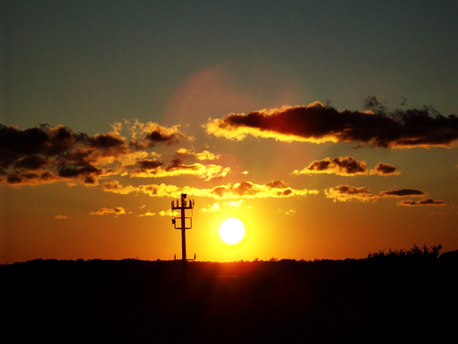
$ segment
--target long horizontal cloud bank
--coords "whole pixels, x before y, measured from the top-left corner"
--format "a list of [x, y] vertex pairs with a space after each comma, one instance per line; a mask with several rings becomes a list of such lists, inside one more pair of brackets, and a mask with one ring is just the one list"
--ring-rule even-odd
[[[239, 199], [238, 203], [242, 199], [277, 198], [302, 197], [309, 195], [316, 195], [320, 192], [318, 190], [298, 189], [294, 189], [288, 186], [281, 180], [272, 181], [266, 184], [256, 184], [248, 181], [234, 184], [230, 183], [212, 188], [197, 188], [185, 186], [181, 188], [175, 185], [159, 184], [152, 184], [136, 186], [129, 185], [124, 187], [116, 180], [102, 184], [104, 191], [121, 194], [144, 194], [154, 197], [166, 197], [179, 198], [182, 192], [197, 197], [205, 197], [217, 199]], [[427, 195], [424, 191], [416, 189], [396, 189], [383, 191], [377, 194], [373, 194], [367, 187], [356, 187], [345, 185], [329, 188], [324, 191], [326, 197], [331, 199], [335, 202], [346, 202], [354, 200], [362, 202], [372, 202], [382, 198], [393, 198], [398, 199], [408, 197], [424, 197]], [[444, 201], [425, 198], [419, 201], [405, 200], [398, 203], [398, 205], [407, 206], [424, 206], [431, 205], [435, 206], [446, 205]], [[208, 209], [204, 210], [206, 212], [212, 212], [220, 210], [218, 206], [214, 205]], [[232, 205], [236, 202], [228, 202]]]
[[433, 109], [429, 107], [418, 109], [388, 111], [378, 103], [374, 96], [365, 100], [366, 111], [358, 111], [340, 110], [315, 102], [307, 106], [284, 107], [280, 109], [256, 111], [246, 114], [230, 114], [220, 119], [209, 119], [205, 126], [207, 133], [220, 137], [237, 140], [244, 140], [248, 135], [264, 138], [273, 138], [280, 141], [299, 141], [320, 143], [325, 142], [357, 142], [361, 145], [388, 148], [430, 147], [435, 146], [449, 147], [458, 140], [458, 119], [455, 115], [443, 116]]
[[275, 198], [298, 197], [303, 197], [309, 194], [318, 194], [318, 190], [294, 189], [288, 186], [282, 181], [272, 181], [264, 185], [248, 182], [244, 182], [232, 184], [230, 183], [207, 189], [202, 189], [191, 187], [185, 187], [181, 188], [175, 185], [157, 184], [141, 185], [137, 187], [133, 186], [123, 186], [117, 181], [103, 183], [103, 187], [106, 192], [110, 192], [122, 194], [139, 193], [148, 195], [152, 197], [171, 197], [178, 198], [183, 193], [199, 197], [207, 197], [221, 199], [238, 199], [243, 198], [247, 199], [262, 198]]

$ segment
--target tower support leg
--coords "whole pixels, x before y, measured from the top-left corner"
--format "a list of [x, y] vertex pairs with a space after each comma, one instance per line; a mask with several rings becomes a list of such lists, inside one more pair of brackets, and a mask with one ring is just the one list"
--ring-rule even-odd
[[183, 273], [185, 281], [187, 280], [187, 268], [186, 249], [186, 237], [185, 230], [183, 227], [182, 232], [182, 263]]

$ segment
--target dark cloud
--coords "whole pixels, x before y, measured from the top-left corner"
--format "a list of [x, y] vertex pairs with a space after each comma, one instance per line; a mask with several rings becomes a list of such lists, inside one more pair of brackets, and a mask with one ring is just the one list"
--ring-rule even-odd
[[103, 183], [103, 187], [104, 191], [109, 192], [111, 192], [121, 194], [128, 194], [134, 192], [138, 192], [137, 188], [130, 186], [125, 187], [120, 184], [117, 180], [113, 180], [115, 181], [107, 182]]
[[100, 174], [101, 170], [91, 165], [86, 165], [88, 166], [80, 167], [69, 167], [61, 168], [59, 171], [59, 176], [69, 178], [78, 177], [76, 176], [91, 174]]
[[397, 197], [416, 196], [424, 196], [425, 192], [415, 189], [395, 189], [397, 190], [392, 190], [384, 191], [380, 193], [380, 196], [385, 197]]
[[104, 190], [108, 192], [121, 193], [120, 191], [124, 188], [123, 187], [117, 180], [113, 180], [115, 181], [107, 182], [103, 183], [103, 186]]
[[[351, 157], [347, 156], [348, 157], [331, 158], [329, 157], [322, 160], [315, 160], [302, 170], [294, 170], [293, 174], [299, 175], [304, 174], [333, 174], [345, 176], [352, 176], [368, 174], [368, 169], [365, 161], [358, 161]], [[400, 173], [395, 166], [384, 163], [379, 163], [374, 169], [370, 170], [370, 174], [376, 174], [384, 176], [395, 175]]]
[[136, 162], [136, 166], [137, 165], [142, 169], [154, 169], [164, 164], [156, 159], [150, 159], [148, 160], [140, 160]]
[[[387, 108], [380, 103], [376, 98], [375, 96], [369, 96], [364, 99], [363, 105], [363, 109], [373, 111], [371, 112], [382, 114], [386, 114], [387, 110]], [[405, 100], [401, 103], [405, 104]]]
[[101, 159], [108, 157], [114, 157], [127, 153], [127, 147], [122, 138], [113, 134], [98, 134], [92, 137], [84, 133], [75, 133], [69, 128], [62, 126], [52, 127], [46, 124], [38, 127], [21, 130], [13, 126], [7, 127], [0, 124], [0, 164], [7, 173], [6, 184], [12, 184], [16, 185], [23, 184], [34, 185], [62, 180], [76, 179], [85, 184], [95, 184], [98, 176], [108, 172], [95, 166]]
[[146, 135], [145, 140], [149, 141], [153, 143], [162, 143], [171, 144], [178, 143], [180, 139], [185, 137], [184, 135], [178, 132], [170, 133], [164, 131], [158, 130], [156, 130]]
[[276, 190], [276, 195], [277, 197], [288, 196], [292, 194], [293, 194], [294, 190], [291, 188], [286, 186], [286, 185], [283, 181], [279, 180], [275, 180], [277, 181], [272, 181], [266, 184], [266, 187], [270, 188], [272, 192]]
[[425, 192], [420, 190], [414, 189], [399, 189], [383, 191], [378, 194], [374, 194], [366, 187], [356, 187], [345, 185], [338, 185], [340, 186], [330, 188], [325, 190], [325, 194], [327, 198], [331, 198], [335, 201], [340, 201], [344, 202], [353, 200], [357, 200], [363, 202], [374, 201], [380, 198], [392, 197], [425, 196], [426, 194]]
[[376, 174], [383, 176], [395, 175], [400, 174], [400, 173], [395, 166], [385, 163], [381, 163], [377, 164], [374, 170], [371, 170], [371, 173]]
[[146, 159], [144, 160], [140, 160], [135, 163], [135, 166], [139, 167], [132, 171], [132, 175], [134, 176], [140, 174], [156, 174], [158, 170], [158, 168], [162, 166], [163, 164], [162, 162], [156, 159]]
[[27, 156], [23, 158], [18, 159], [14, 164], [14, 168], [17, 169], [37, 170], [42, 168], [49, 164], [49, 159], [46, 157], [38, 155], [30, 155], [32, 156]]
[[351, 157], [347, 157], [331, 158], [326, 158], [322, 160], [316, 160], [300, 171], [296, 169], [292, 174], [309, 174], [324, 173], [341, 175], [348, 176], [352, 176], [360, 174], [366, 174], [367, 172], [366, 161], [358, 161]]
[[49, 132], [49, 142], [50, 142], [47, 155], [51, 156], [59, 154], [68, 150], [75, 144], [75, 142], [83, 141], [87, 135], [79, 133], [80, 134], [75, 134], [71, 129], [61, 125], [56, 127], [52, 127], [48, 125], [45, 125], [41, 128], [45, 129], [48, 134]]
[[167, 172], [181, 170], [197, 170], [199, 167], [196, 165], [189, 165], [183, 164], [183, 160], [177, 157], [172, 159], [171, 160], [169, 164], [165, 169]]
[[[128, 142], [116, 131], [92, 136], [85, 133], [75, 133], [70, 128], [60, 125], [55, 127], [45, 124], [38, 127], [21, 130], [13, 126], [8, 127], [0, 124], [0, 174], [7, 176], [0, 180], [1, 184], [12, 185], [35, 185], [57, 181], [78, 182], [88, 185], [96, 185], [99, 178], [116, 173], [125, 172], [126, 168], [122, 163], [123, 159], [136, 161], [135, 165], [139, 171], [148, 171], [159, 167], [162, 163], [155, 160], [144, 159], [148, 154], [138, 150], [144, 150], [156, 143], [163, 143], [168, 144], [175, 143], [186, 136], [179, 131], [177, 126], [170, 128], [164, 127], [154, 123], [143, 125], [137, 121], [136, 126], [142, 126], [142, 130], [136, 135], [144, 135], [139, 141], [143, 144], [132, 144], [135, 140]], [[107, 165], [114, 164], [118, 160], [117, 167], [107, 167]]]
[[164, 168], [161, 167], [162, 163], [156, 160], [146, 160], [138, 161], [136, 165], [141, 167], [132, 171], [131, 177], [162, 177], [184, 175], [194, 175], [207, 181], [221, 178], [226, 176], [230, 171], [229, 167], [224, 168], [221, 166], [213, 164], [204, 165], [199, 163], [185, 164], [184, 160], [193, 157], [203, 161], [209, 157], [215, 157], [214, 155], [207, 151], [206, 152], [203, 160], [200, 155], [202, 154], [181, 148], [175, 152], [175, 156], [171, 159], [169, 164]]
[[219, 196], [220, 197], [222, 197], [229, 193], [230, 194], [234, 194], [240, 197], [245, 196], [253, 196], [259, 192], [261, 191], [257, 188], [256, 188], [254, 184], [250, 182], [240, 182], [242, 183], [237, 183], [234, 185], [229, 185], [217, 187], [213, 189], [213, 193]]
[[49, 143], [50, 137], [43, 127], [39, 128], [33, 128], [22, 130], [18, 130], [17, 127], [11, 126], [7, 127], [0, 124], [0, 158], [4, 167], [8, 167], [9, 164], [5, 166], [9, 159], [7, 158], [13, 158], [14, 161], [17, 158], [29, 155], [34, 155], [43, 152]]
[[437, 146], [449, 147], [458, 140], [458, 118], [454, 115], [444, 117], [431, 107], [426, 107], [419, 109], [402, 110], [398, 109], [390, 111], [379, 105], [374, 96], [367, 101], [366, 107], [371, 110], [363, 112], [359, 111], [339, 110], [316, 102], [306, 106], [286, 107], [269, 111], [257, 111], [246, 114], [229, 114], [221, 119], [209, 120], [205, 126], [208, 133], [232, 139], [242, 140], [248, 135], [259, 137], [268, 137], [283, 141], [336, 142], [357, 142], [361, 145], [366, 145], [375, 147], [392, 148], [426, 147]]
[[69, 167], [61, 168], [59, 171], [59, 175], [60, 177], [71, 178], [82, 176], [87, 177], [87, 176], [91, 176], [93, 177], [102, 174], [103, 170], [89, 164], [85, 165], [87, 166], [79, 167]]
[[62, 180], [60, 177], [53, 174], [48, 171], [38, 173], [36, 172], [12, 172], [7, 175], [5, 180], [7, 184], [12, 185], [37, 185], [47, 183], [51, 183]]
[[425, 206], [430, 205], [437, 206], [446, 205], [445, 201], [439, 200], [427, 199], [423, 199], [419, 201], [407, 200], [399, 202], [398, 205], [405, 206]]
[[266, 184], [267, 187], [274, 188], [286, 188], [286, 184], [283, 181], [279, 180], [273, 180]]
[[142, 149], [154, 147], [156, 144], [160, 143], [170, 145], [179, 143], [181, 139], [185, 139], [192, 140], [192, 137], [185, 136], [178, 128], [178, 126], [176, 126], [169, 128], [161, 126], [155, 123], [150, 123], [147, 129], [144, 130], [146, 134], [143, 139], [139, 140], [131, 140], [128, 145], [137, 149]]
[[325, 190], [325, 194], [327, 198], [330, 198], [334, 200], [334, 202], [338, 201], [345, 202], [350, 201], [354, 199], [363, 202], [367, 202], [376, 198], [376, 196], [369, 191], [367, 187], [356, 187], [345, 185], [341, 185], [329, 188]]
[[112, 134], [98, 134], [93, 137], [87, 137], [91, 147], [107, 150], [108, 150], [114, 147], [121, 147], [125, 150], [125, 144], [124, 139], [116, 135]]

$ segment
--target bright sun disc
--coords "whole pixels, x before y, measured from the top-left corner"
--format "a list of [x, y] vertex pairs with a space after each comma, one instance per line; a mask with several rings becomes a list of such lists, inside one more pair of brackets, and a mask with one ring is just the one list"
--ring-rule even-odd
[[236, 218], [228, 218], [220, 225], [219, 230], [219, 234], [223, 242], [229, 245], [233, 245], [238, 243], [244, 238], [245, 234], [245, 227], [243, 223], [240, 219]]

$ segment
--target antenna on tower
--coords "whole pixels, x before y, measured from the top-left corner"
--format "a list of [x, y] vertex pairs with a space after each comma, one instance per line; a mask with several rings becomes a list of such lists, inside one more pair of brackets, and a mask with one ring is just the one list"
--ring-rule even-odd
[[[186, 244], [186, 238], [185, 229], [192, 229], [192, 219], [194, 204], [194, 200], [186, 200], [187, 194], [181, 193], [181, 200], [176, 200], [171, 202], [172, 214], [172, 223], [175, 229], [181, 229], [182, 247], [182, 257], [183, 273], [186, 282], [187, 279], [187, 271]], [[180, 216], [176, 216], [175, 210], [179, 211]], [[191, 216], [185, 216], [189, 214]], [[185, 212], [188, 211], [188, 214]], [[195, 254], [194, 259], [195, 261]]]

